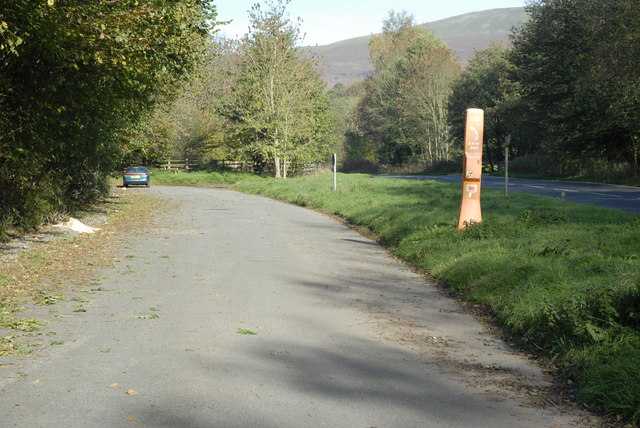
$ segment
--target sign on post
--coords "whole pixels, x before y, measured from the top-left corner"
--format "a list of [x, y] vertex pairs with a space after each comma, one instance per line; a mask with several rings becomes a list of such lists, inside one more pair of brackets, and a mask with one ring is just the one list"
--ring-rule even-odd
[[511, 134], [508, 134], [505, 138], [505, 198], [509, 197], [508, 189], [509, 183], [509, 148], [511, 140]]
[[333, 190], [336, 191], [337, 189], [337, 154], [334, 153], [333, 156], [333, 179], [334, 177]]
[[484, 123], [484, 111], [480, 109], [467, 109], [466, 114], [465, 143], [464, 150], [463, 177], [463, 183], [461, 205], [458, 220], [458, 230], [464, 230], [468, 224], [482, 221], [480, 198], [482, 167], [482, 154]]

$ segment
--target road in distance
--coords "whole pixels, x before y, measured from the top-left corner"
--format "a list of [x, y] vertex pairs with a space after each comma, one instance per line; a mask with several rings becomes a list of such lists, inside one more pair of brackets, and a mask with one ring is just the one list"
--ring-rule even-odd
[[[525, 193], [561, 199], [579, 203], [601, 207], [612, 208], [635, 213], [640, 213], [640, 188], [636, 187], [608, 184], [581, 182], [572, 182], [562, 181], [509, 178], [509, 192]], [[433, 180], [461, 184], [461, 174], [441, 176], [414, 175], [377, 176], [379, 177], [396, 178], [418, 180]], [[497, 189], [505, 189], [504, 178], [484, 175], [481, 182], [484, 188]]]

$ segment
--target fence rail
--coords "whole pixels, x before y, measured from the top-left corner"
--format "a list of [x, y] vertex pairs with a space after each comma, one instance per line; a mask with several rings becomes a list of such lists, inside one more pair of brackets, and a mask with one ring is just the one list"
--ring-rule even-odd
[[190, 171], [207, 168], [216, 169], [221, 169], [242, 172], [254, 173], [254, 166], [252, 162], [234, 161], [218, 161], [216, 160], [207, 162], [205, 165], [198, 162], [187, 159], [166, 159], [154, 164], [155, 167], [164, 170], [168, 170], [176, 172], [185, 171]]
[[191, 163], [188, 159], [166, 159], [156, 164], [155, 166], [163, 170], [176, 171], [187, 171], [192, 170], [197, 168], [198, 163], [192, 161]]

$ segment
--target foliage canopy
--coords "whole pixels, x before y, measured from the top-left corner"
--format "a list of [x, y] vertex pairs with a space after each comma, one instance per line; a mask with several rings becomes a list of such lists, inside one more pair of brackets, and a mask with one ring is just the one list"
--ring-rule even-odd
[[183, 80], [191, 74], [201, 60], [215, 22], [215, 8], [204, 0], [107, 1], [61, 0], [4, 0], [0, 11], [0, 198], [0, 232], [12, 224], [24, 227], [34, 227], [55, 212], [71, 210], [78, 204], [89, 203], [105, 191], [105, 179], [118, 163], [132, 129], [159, 104], [171, 99]]
[[400, 165], [408, 163], [417, 163], [425, 165], [448, 160], [451, 154], [451, 143], [447, 118], [447, 105], [452, 83], [459, 73], [459, 66], [454, 60], [452, 51], [433, 33], [415, 25], [414, 17], [404, 12], [398, 13], [391, 11], [383, 26], [382, 34], [372, 37], [370, 44], [370, 55], [374, 70], [372, 75], [363, 83], [363, 94], [355, 112], [355, 121], [361, 136], [352, 140], [360, 149], [350, 151], [350, 155], [374, 153], [376, 162], [391, 165]]
[[324, 92], [324, 84], [313, 60], [304, 57], [303, 52], [295, 46], [299, 40], [299, 27], [288, 19], [286, 13], [287, 0], [269, 4], [266, 10], [257, 3], [250, 12], [251, 29], [242, 41], [238, 54], [238, 73], [230, 103], [225, 114], [235, 122], [235, 137], [251, 156], [259, 162], [272, 165], [275, 177], [286, 178], [291, 168], [306, 163], [323, 160], [328, 153], [334, 125], [332, 111], [328, 96]]

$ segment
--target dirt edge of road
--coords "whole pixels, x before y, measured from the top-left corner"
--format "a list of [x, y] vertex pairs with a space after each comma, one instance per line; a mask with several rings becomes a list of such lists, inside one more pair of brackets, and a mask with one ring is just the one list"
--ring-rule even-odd
[[[45, 346], [41, 339], [47, 322], [24, 316], [30, 306], [49, 306], [53, 312], [56, 303], [76, 298], [79, 291], [94, 287], [100, 283], [95, 274], [99, 268], [112, 265], [119, 260], [117, 249], [127, 237], [143, 233], [153, 223], [155, 209], [170, 209], [171, 202], [146, 194], [143, 189], [126, 189], [113, 186], [109, 196], [94, 205], [81, 216], [81, 222], [101, 229], [92, 235], [56, 228], [51, 225], [44, 226], [36, 232], [15, 236], [8, 242], [0, 243], [0, 357], [27, 355]], [[0, 370], [4, 366], [0, 359]]]

